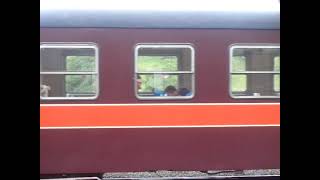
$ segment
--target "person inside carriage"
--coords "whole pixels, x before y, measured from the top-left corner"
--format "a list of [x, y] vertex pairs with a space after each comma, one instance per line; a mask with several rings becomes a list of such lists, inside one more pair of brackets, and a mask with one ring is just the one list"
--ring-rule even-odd
[[165, 96], [178, 96], [179, 95], [178, 91], [175, 87], [170, 85], [171, 86], [167, 86], [165, 90]]
[[179, 91], [179, 95], [182, 96], [191, 96], [192, 94], [192, 92], [186, 88], [180, 88]]

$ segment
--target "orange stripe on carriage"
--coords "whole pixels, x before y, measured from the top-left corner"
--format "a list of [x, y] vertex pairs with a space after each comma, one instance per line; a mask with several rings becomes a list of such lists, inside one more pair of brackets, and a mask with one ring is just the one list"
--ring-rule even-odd
[[238, 125], [276, 125], [280, 124], [280, 104], [266, 105], [264, 104], [260, 105], [254, 104], [256, 105], [200, 105], [162, 105], [116, 106], [109, 105], [107, 106], [62, 106], [40, 106], [40, 127], [88, 127], [111, 126], [193, 126]]

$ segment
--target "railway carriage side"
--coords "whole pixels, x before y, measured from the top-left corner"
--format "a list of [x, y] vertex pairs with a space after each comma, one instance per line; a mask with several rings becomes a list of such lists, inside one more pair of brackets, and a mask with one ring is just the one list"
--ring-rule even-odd
[[[234, 169], [280, 169], [280, 37], [279, 29], [251, 28], [152, 28], [94, 27], [87, 27], [41, 27], [40, 58], [40, 168], [41, 174], [66, 174], [168, 170], [194, 170], [198, 171]], [[169, 93], [170, 85], [175, 93]]]

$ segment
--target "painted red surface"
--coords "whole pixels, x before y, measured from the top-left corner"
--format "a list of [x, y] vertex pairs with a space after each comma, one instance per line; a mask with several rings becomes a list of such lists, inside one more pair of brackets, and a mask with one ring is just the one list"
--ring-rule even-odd
[[[280, 32], [276, 30], [245, 30], [201, 29], [139, 29], [75, 28], [40, 28], [40, 42], [89, 42], [96, 43], [99, 48], [100, 94], [97, 100], [51, 101], [41, 101], [41, 104], [97, 104], [174, 103], [279, 103], [279, 99], [232, 99], [229, 95], [229, 46], [235, 43], [280, 43]], [[212, 127], [210, 128], [141, 128], [67, 129], [40, 129], [40, 174], [89, 173], [123, 171], [173, 170], [204, 170], [227, 169], [253, 169], [280, 168], [280, 127]], [[195, 50], [195, 97], [190, 100], [138, 100], [134, 94], [134, 82], [132, 78], [134, 74], [134, 46], [138, 43], [191, 43]], [[279, 106], [274, 110], [270, 113], [268, 109], [230, 111], [222, 109], [226, 112], [213, 113], [209, 116], [203, 114], [204, 109], [198, 109], [196, 114], [191, 113], [193, 109], [188, 111], [189, 115], [177, 118], [190, 124], [196, 124], [202, 121], [208, 123], [211, 116], [220, 117], [223, 122], [230, 122], [236, 114], [251, 121], [263, 123], [266, 119], [279, 122]], [[61, 125], [78, 123], [85, 125], [97, 122], [101, 120], [94, 112], [99, 110], [82, 111], [75, 109], [62, 113], [62, 109], [55, 111], [41, 108], [42, 125]], [[132, 122], [147, 122], [140, 114], [156, 112], [145, 105], [145, 109], [131, 110], [130, 116], [120, 109], [109, 111], [113, 120], [112, 124], [131, 123], [129, 117], [133, 117]], [[157, 111], [153, 123], [164, 121], [160, 118], [169, 114], [163, 113], [160, 117]], [[88, 121], [84, 120], [86, 116], [96, 117], [98, 121]], [[167, 123], [178, 122], [174, 121], [163, 120]], [[180, 115], [186, 111], [179, 110]], [[244, 119], [239, 119], [238, 121], [247, 121]], [[139, 113], [133, 116], [138, 111]]]
[[246, 128], [172, 128], [130, 129], [84, 129], [62, 130], [40, 130], [41, 135], [40, 152], [40, 170], [42, 174], [71, 173], [78, 173], [85, 172], [89, 173], [104, 172], [122, 172], [156, 170], [197, 170], [220, 169], [259, 169], [280, 168], [280, 127], [248, 127]]
[[80, 106], [40, 106], [40, 127], [61, 127], [114, 126], [195, 126], [230, 125], [280, 125], [280, 104], [269, 104], [235, 105], [185, 105], [120, 105], [114, 106], [110, 105], [102, 106], [90, 106], [86, 105]]

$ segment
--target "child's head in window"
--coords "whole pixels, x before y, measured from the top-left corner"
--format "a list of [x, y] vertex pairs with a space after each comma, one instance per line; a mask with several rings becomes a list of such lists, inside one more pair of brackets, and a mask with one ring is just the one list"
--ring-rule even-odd
[[173, 86], [169, 85], [171, 86], [166, 87], [165, 92], [167, 96], [178, 96], [179, 95], [177, 89]]

